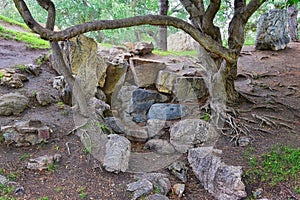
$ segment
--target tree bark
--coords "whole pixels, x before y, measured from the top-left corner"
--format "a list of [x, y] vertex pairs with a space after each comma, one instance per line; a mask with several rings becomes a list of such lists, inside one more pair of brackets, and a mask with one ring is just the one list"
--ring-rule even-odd
[[288, 7], [287, 11], [289, 16], [288, 20], [289, 28], [289, 35], [292, 41], [297, 42], [299, 41], [298, 30], [298, 24], [297, 20], [298, 10], [296, 6], [296, 4], [293, 5]]
[[[73, 95], [80, 109], [81, 114], [84, 116], [88, 116], [88, 109], [85, 97], [81, 87], [78, 81], [73, 77], [71, 72], [69, 68], [67, 66], [63, 58], [63, 56], [61, 50], [57, 41], [51, 41], [50, 44], [53, 51], [54, 59], [58, 68], [60, 72], [64, 77], [66, 81], [72, 89], [72, 93], [77, 95]], [[40, 6], [45, 9], [48, 13], [48, 15], [46, 25], [46, 29], [51, 30], [52, 32], [53, 28], [54, 30], [56, 13], [55, 6], [51, 0], [37, 0]]]
[[[167, 26], [159, 26], [158, 33], [159, 31], [159, 35], [158, 48], [160, 50], [167, 51]], [[160, 15], [167, 16], [168, 11], [169, 7], [169, 3], [168, 0], [159, 0], [160, 10]]]

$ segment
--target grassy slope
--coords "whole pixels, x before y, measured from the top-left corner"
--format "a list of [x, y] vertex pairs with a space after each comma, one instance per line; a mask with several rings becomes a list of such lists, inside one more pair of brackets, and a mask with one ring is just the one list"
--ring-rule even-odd
[[32, 33], [30, 33], [30, 29], [24, 24], [11, 19], [0, 15], [0, 21], [2, 21], [8, 23], [12, 25], [21, 27], [22, 28], [26, 31], [29, 31], [27, 32], [20, 32], [12, 30], [7, 29], [0, 25], [0, 36], [7, 39], [13, 39], [17, 41], [22, 41], [26, 43], [28, 47], [33, 48], [39, 48], [41, 49], [50, 48], [49, 42], [39, 38], [36, 34]]

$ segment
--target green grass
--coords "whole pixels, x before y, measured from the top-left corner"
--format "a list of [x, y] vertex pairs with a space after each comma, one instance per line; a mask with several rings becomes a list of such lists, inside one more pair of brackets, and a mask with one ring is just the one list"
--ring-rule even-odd
[[2, 72], [0, 72], [0, 80], [1, 80], [3, 76]]
[[30, 157], [30, 154], [29, 153], [25, 153], [20, 156], [20, 160], [22, 161]]
[[1, 20], [10, 24], [13, 24], [21, 27], [27, 30], [30, 30], [28, 26], [26, 24], [22, 23], [19, 22], [10, 18], [0, 15], [0, 18]]
[[49, 42], [41, 39], [35, 34], [26, 32], [19, 32], [12, 30], [7, 29], [0, 25], [0, 36], [1, 36], [7, 39], [13, 39], [17, 41], [24, 41], [28, 47], [29, 46], [30, 48], [34, 48], [45, 49], [50, 48], [50, 46]]
[[13, 195], [15, 188], [16, 187], [4, 185], [0, 183], [0, 200], [15, 200], [15, 198], [10, 197]]
[[165, 51], [157, 50], [153, 50], [152, 53], [155, 54], [163, 56], [173, 55], [182, 56], [197, 56], [198, 54], [196, 50], [194, 51], [183, 51], [179, 52], [173, 51]]
[[250, 169], [246, 171], [246, 175], [250, 178], [249, 183], [258, 181], [270, 185], [270, 187], [273, 187], [280, 183], [284, 182], [290, 185], [296, 193], [300, 193], [300, 188], [299, 184], [300, 180], [300, 148], [295, 149], [287, 146], [276, 146], [278, 147], [273, 147], [271, 151], [262, 155], [261, 157], [250, 157], [249, 160]]

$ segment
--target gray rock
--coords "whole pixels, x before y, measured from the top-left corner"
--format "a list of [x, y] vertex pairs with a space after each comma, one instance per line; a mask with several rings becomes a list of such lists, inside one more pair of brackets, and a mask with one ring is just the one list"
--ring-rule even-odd
[[173, 188], [174, 192], [178, 197], [179, 198], [181, 198], [185, 190], [185, 184], [180, 184], [176, 183], [178, 184], [174, 184]]
[[172, 163], [168, 168], [174, 176], [175, 176], [180, 180], [185, 183], [187, 182], [187, 173], [188, 169], [185, 164], [186, 163], [184, 163], [180, 161], [175, 161], [177, 162]]
[[9, 87], [12, 88], [22, 88], [24, 86], [23, 82], [28, 80], [27, 76], [21, 73], [16, 73], [18, 72], [14, 69], [0, 69], [0, 73], [2, 74], [2, 78], [0, 80], [0, 85], [4, 85]]
[[166, 131], [164, 130], [167, 128], [169, 128], [167, 125], [166, 121], [157, 119], [150, 119], [147, 121], [147, 125], [148, 137], [151, 138], [158, 138], [164, 134], [165, 134]]
[[50, 156], [46, 155], [38, 157], [34, 159], [30, 159], [28, 163], [27, 162], [27, 167], [28, 169], [37, 170], [44, 170], [49, 169], [49, 167], [54, 165], [55, 163], [59, 163], [61, 160], [61, 156], [60, 154], [56, 154], [52, 156]]
[[118, 99], [112, 95], [114, 94], [112, 93], [118, 94], [119, 89], [120, 91], [121, 84], [122, 86], [126, 75], [127, 69], [127, 64], [125, 63], [116, 64], [108, 63], [108, 66], [106, 72], [106, 77], [104, 86], [101, 88], [105, 94], [107, 98], [107, 102], [109, 102], [114, 103], [111, 101], [116, 100]]
[[165, 195], [169, 192], [171, 188], [171, 184], [169, 179], [167, 175], [166, 174], [158, 173], [147, 173], [140, 175], [136, 175], [135, 178], [138, 179], [144, 179], [150, 181], [153, 185], [154, 189], [158, 190], [155, 192]]
[[144, 55], [152, 53], [153, 49], [154, 51], [154, 46], [152, 42], [151, 43], [143, 42], [138, 42], [134, 44], [134, 48], [133, 48], [132, 52], [137, 55]]
[[104, 102], [108, 101], [107, 100], [105, 93], [99, 88], [97, 88], [97, 91], [95, 95], [96, 98], [103, 101]]
[[126, 125], [125, 130], [126, 137], [130, 139], [130, 140], [144, 142], [149, 138], [148, 133], [146, 127], [135, 126], [131, 127], [132, 126], [127, 126]]
[[97, 54], [98, 52], [98, 47], [96, 42], [91, 38], [87, 37], [83, 35], [79, 35], [71, 39], [64, 43], [63, 53], [66, 63], [70, 66], [72, 66], [72, 73], [79, 79], [81, 84], [87, 100], [95, 96], [97, 86], [103, 87], [105, 82], [106, 73], [107, 65], [103, 57]]
[[187, 51], [196, 50], [196, 46], [197, 44], [195, 40], [189, 35], [183, 32], [183, 31], [179, 31], [174, 34], [170, 35], [167, 39], [168, 45], [168, 50], [171, 51]]
[[36, 98], [38, 102], [41, 106], [45, 106], [54, 102], [54, 99], [49, 92], [45, 91], [39, 91], [38, 93], [37, 91]]
[[127, 170], [128, 166], [129, 159], [131, 147], [130, 141], [126, 138], [122, 136], [114, 134], [111, 134], [107, 143], [106, 144], [106, 150], [103, 164], [106, 170], [110, 172], [116, 172], [114, 173], [124, 172]]
[[165, 102], [168, 98], [164, 95], [148, 90], [138, 88], [134, 90], [132, 94], [132, 103], [133, 104], [129, 105], [129, 111], [133, 117], [133, 121], [137, 122], [138, 123], [145, 122], [146, 120], [146, 114], [151, 106], [155, 103], [158, 102]]
[[252, 140], [248, 137], [243, 136], [239, 138], [238, 141], [238, 145], [242, 147], [248, 146], [250, 143], [251, 141]]
[[288, 26], [288, 15], [286, 10], [284, 9], [273, 9], [261, 15], [258, 21], [256, 37], [255, 46], [256, 49], [263, 50], [273, 50], [275, 51], [280, 50], [286, 48], [287, 45], [290, 41]]
[[102, 117], [103, 117], [103, 112], [105, 112], [105, 111], [110, 109], [110, 106], [106, 103], [101, 100], [97, 99], [96, 97], [92, 97], [88, 103], [89, 105], [89, 110], [90, 108], [91, 112], [95, 112], [96, 113]]
[[170, 94], [172, 93], [176, 79], [180, 76], [173, 72], [165, 70], [160, 70], [157, 76], [156, 83], [155, 81], [156, 88], [157, 88], [159, 92]]
[[8, 181], [8, 179], [4, 176], [0, 174], [0, 184], [5, 185]]
[[133, 200], [134, 200], [144, 195], [146, 195], [150, 193], [153, 189], [153, 185], [149, 180], [145, 179], [142, 179], [135, 182], [131, 183], [127, 185], [127, 191], [135, 192], [134, 193], [132, 199]]
[[29, 64], [27, 65], [28, 67], [29, 72], [35, 76], [39, 76], [40, 72], [41, 74], [41, 69], [40, 65]]
[[54, 82], [52, 84], [53, 88], [54, 88], [58, 90], [62, 90], [65, 86], [66, 84], [63, 76], [56, 76], [58, 77], [54, 77], [52, 81]]
[[4, 116], [15, 115], [20, 114], [22, 112], [27, 108], [29, 103], [29, 99], [23, 95], [22, 95], [18, 93], [9, 93], [0, 96], [0, 115], [6, 115]]
[[218, 134], [214, 127], [209, 123], [205, 121], [198, 119], [186, 119], [178, 122], [173, 125], [170, 130], [170, 142], [175, 148], [178, 152], [183, 153], [187, 153], [188, 149], [194, 147], [194, 145], [206, 144], [214, 142], [218, 136]]
[[168, 104], [158, 103], [152, 105], [148, 113], [147, 118], [150, 119], [168, 120], [172, 120], [179, 119], [185, 116], [187, 116], [188, 112], [187, 114], [188, 107], [186, 105], [178, 104]]
[[216, 199], [223, 200], [237, 200], [247, 196], [245, 190], [245, 186], [241, 180], [242, 170], [241, 166], [229, 166], [222, 162], [220, 157], [215, 156], [213, 152], [213, 147], [199, 147], [201, 148], [190, 149], [188, 153], [188, 160], [192, 168], [194, 173], [206, 190], [212, 194]]
[[171, 154], [175, 153], [175, 149], [167, 140], [157, 139], [150, 139], [145, 145], [145, 147], [158, 153], [159, 154], [164, 154], [162, 155]]
[[150, 195], [146, 197], [146, 200], [168, 200], [170, 199], [166, 196], [161, 194], [156, 194], [158, 193], [151, 195]]
[[105, 122], [107, 123], [109, 127], [111, 127], [113, 131], [120, 134], [124, 134], [125, 132], [125, 126], [119, 118], [113, 117], [107, 117], [106, 119], [105, 117]]
[[165, 63], [153, 60], [137, 58], [130, 58], [130, 69], [133, 75], [134, 80], [135, 84], [139, 87], [148, 87], [155, 84], [156, 82], [157, 76], [159, 71], [166, 68], [166, 67]]
[[45, 141], [50, 138], [50, 131], [49, 127], [45, 126], [41, 121], [37, 120], [31, 120], [27, 121], [23, 121], [17, 122], [14, 125], [10, 126], [4, 126], [0, 129], [3, 135], [6, 144], [10, 144], [14, 143], [16, 147], [33, 145], [41, 143], [43, 141]]
[[179, 102], [198, 102], [198, 100], [208, 96], [208, 90], [204, 81], [203, 78], [199, 77], [178, 77], [175, 82], [173, 91], [174, 95]]

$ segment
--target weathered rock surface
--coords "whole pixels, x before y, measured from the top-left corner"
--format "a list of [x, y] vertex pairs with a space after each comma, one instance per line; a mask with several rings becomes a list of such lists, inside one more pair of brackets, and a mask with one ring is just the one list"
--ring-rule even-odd
[[133, 197], [130, 199], [134, 200], [144, 195], [146, 195], [150, 193], [153, 189], [153, 185], [150, 181], [145, 179], [141, 179], [141, 180], [131, 183], [127, 185], [127, 191], [135, 192], [133, 193]]
[[170, 130], [170, 143], [174, 146], [177, 151], [181, 153], [185, 153], [191, 148], [195, 145], [214, 143], [218, 136], [217, 132], [212, 125], [205, 121], [198, 119], [186, 119], [178, 122], [173, 125]]
[[117, 94], [121, 87], [124, 81], [127, 70], [127, 64], [125, 63], [120, 63], [116, 64], [108, 63], [108, 66], [106, 72], [105, 85], [104, 83], [102, 90], [106, 95], [109, 103], [110, 102], [112, 101], [110, 100], [114, 98], [112, 96], [114, 92], [115, 93]]
[[139, 87], [148, 87], [155, 84], [156, 82], [157, 76], [159, 71], [165, 69], [166, 67], [165, 63], [163, 62], [153, 60], [138, 58], [130, 58], [130, 68], [133, 75], [134, 80], [135, 84]]
[[288, 26], [288, 15], [286, 10], [282, 9], [272, 9], [265, 13], [261, 15], [261, 16], [258, 21], [256, 37], [255, 46], [256, 49], [263, 50], [273, 50], [275, 51], [280, 50], [286, 48], [287, 45], [290, 41]]
[[83, 35], [80, 35], [75, 37], [64, 43], [65, 48], [64, 49], [64, 54], [65, 60], [68, 65], [72, 67], [72, 73], [78, 77], [81, 82], [82, 88], [88, 100], [95, 95], [97, 86], [103, 87], [104, 85], [106, 74], [107, 65], [105, 61], [101, 56], [97, 54], [98, 50], [97, 43], [91, 38], [87, 37]]
[[157, 76], [156, 84], [156, 88], [157, 88], [159, 92], [170, 94], [172, 93], [175, 82], [177, 78], [178, 77], [180, 77], [175, 73], [170, 71], [164, 70], [160, 70]]
[[124, 172], [127, 170], [128, 166], [129, 159], [131, 147], [130, 141], [126, 138], [122, 136], [115, 134], [111, 134], [107, 143], [106, 144], [106, 150], [103, 164], [106, 170], [110, 172], [116, 172], [114, 173]]
[[173, 163], [167, 168], [171, 171], [171, 173], [174, 175], [180, 180], [185, 183], [187, 182], [187, 173], [188, 169], [185, 164], [186, 163], [184, 163], [180, 161], [177, 161]]
[[150, 195], [146, 197], [146, 200], [168, 200], [170, 199], [166, 196], [161, 194], [156, 194], [158, 193], [151, 195]]
[[19, 73], [17, 73], [15, 69], [12, 69], [9, 68], [5, 69], [0, 69], [1, 78], [0, 81], [0, 85], [4, 85], [9, 87], [12, 88], [20, 88], [24, 86], [23, 82], [28, 81], [28, 77], [23, 74]]
[[136, 141], [144, 142], [149, 138], [148, 134], [147, 129], [146, 127], [134, 126], [132, 126], [128, 125], [130, 126], [125, 126], [125, 133], [127, 138], [131, 140]]
[[154, 119], [150, 119], [147, 121], [147, 125], [148, 137], [151, 138], [158, 138], [164, 134], [165, 134], [166, 130], [165, 129], [169, 128], [169, 127], [165, 120]]
[[53, 167], [53, 165], [60, 162], [61, 160], [61, 155], [59, 154], [53, 154], [55, 155], [51, 156], [46, 155], [38, 157], [34, 159], [30, 159], [28, 163], [27, 162], [27, 167], [28, 169], [37, 170], [45, 170], [51, 168], [49, 167]]
[[108, 117], [104, 119], [106, 120], [105, 121], [107, 125], [111, 128], [112, 128], [113, 131], [119, 134], [125, 134], [125, 126], [122, 121], [118, 118], [114, 117]]
[[165, 96], [156, 92], [148, 90], [138, 88], [134, 90], [132, 96], [132, 103], [133, 104], [129, 105], [129, 111], [131, 114], [133, 118], [133, 121], [138, 123], [145, 122], [146, 120], [146, 114], [151, 106], [155, 103], [160, 102], [165, 102], [168, 98]]
[[167, 140], [159, 139], [150, 139], [145, 145], [145, 147], [158, 153], [159, 154], [171, 154], [175, 153], [175, 149], [174, 146], [170, 144]]
[[43, 106], [45, 106], [54, 102], [54, 99], [49, 92], [45, 91], [40, 91], [36, 93], [36, 98], [39, 104]]
[[17, 146], [26, 146], [33, 145], [43, 142], [41, 141], [45, 141], [50, 138], [50, 128], [44, 125], [41, 121], [37, 120], [31, 120], [27, 121], [23, 121], [17, 122], [13, 125], [9, 126], [2, 126], [1, 129], [0, 129], [3, 135], [4, 139], [7, 144], [11, 144], [13, 143]]
[[202, 99], [203, 97], [208, 96], [208, 90], [204, 81], [203, 78], [199, 77], [178, 77], [175, 82], [173, 91], [174, 95], [179, 102], [198, 102], [198, 99]]
[[185, 51], [196, 50], [196, 46], [197, 44], [195, 40], [192, 37], [185, 33], [181, 31], [180, 31], [176, 33], [171, 35], [167, 38], [168, 46], [168, 50], [171, 51]]
[[149, 54], [154, 50], [154, 46], [153, 43], [141, 42], [138, 42], [134, 43], [133, 49], [132, 47], [130, 50], [131, 52], [137, 55], [144, 55]]
[[188, 160], [196, 176], [207, 191], [208, 190], [216, 199], [223, 200], [237, 200], [247, 196], [245, 190], [245, 186], [241, 180], [242, 170], [241, 166], [231, 166], [227, 165], [221, 161], [221, 158], [215, 155], [213, 147], [202, 147], [198, 148], [190, 149], [188, 153]]
[[158, 103], [152, 105], [147, 115], [148, 120], [149, 119], [152, 119], [167, 120], [165, 121], [179, 119], [188, 115], [187, 110], [188, 112], [188, 108], [186, 105], [178, 104], [168, 104]]
[[18, 93], [9, 93], [0, 96], [0, 115], [6, 115], [4, 116], [15, 115], [20, 114], [22, 112], [27, 108], [29, 103], [29, 99], [25, 96]]

